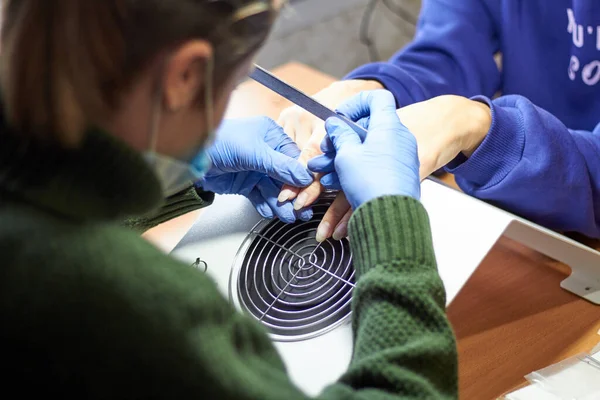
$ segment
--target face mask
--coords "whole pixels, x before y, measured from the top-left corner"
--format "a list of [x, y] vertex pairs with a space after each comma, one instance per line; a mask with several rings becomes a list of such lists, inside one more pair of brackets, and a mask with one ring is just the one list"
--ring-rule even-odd
[[[160, 154], [155, 151], [157, 140], [161, 109], [162, 90], [157, 90], [153, 116], [153, 120], [151, 124], [150, 149], [142, 154], [148, 164], [154, 171], [160, 182], [162, 187], [163, 195], [166, 198], [182, 191], [190, 187], [203, 178], [211, 166], [211, 162], [206, 150], [206, 148], [192, 149], [193, 160], [182, 160], [172, 157]], [[212, 73], [213, 61], [211, 57], [207, 63], [205, 98], [207, 128], [206, 132], [211, 132], [214, 126], [212, 122], [213, 110], [212, 85]]]
[[188, 188], [203, 178], [207, 171], [210, 169], [211, 163], [206, 151], [203, 149], [197, 154], [192, 163], [189, 163], [153, 152], [145, 152], [143, 156], [148, 164], [154, 171], [160, 181], [164, 197], [166, 198], [182, 191]]

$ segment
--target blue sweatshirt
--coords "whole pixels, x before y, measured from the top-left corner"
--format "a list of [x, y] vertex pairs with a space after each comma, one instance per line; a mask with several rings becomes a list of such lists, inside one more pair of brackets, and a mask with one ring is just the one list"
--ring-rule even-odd
[[[371, 79], [379, 81], [396, 96], [399, 107], [444, 94], [455, 94], [475, 98], [491, 105], [493, 119], [491, 130], [479, 149], [468, 160], [460, 156], [446, 167], [456, 175], [457, 182], [463, 191], [556, 230], [579, 232], [592, 237], [600, 236], [600, 0], [424, 0], [415, 40], [388, 62], [372, 63], [355, 70], [345, 79]], [[502, 53], [502, 72], [497, 66], [493, 56]], [[501, 97], [490, 101], [499, 92]]]

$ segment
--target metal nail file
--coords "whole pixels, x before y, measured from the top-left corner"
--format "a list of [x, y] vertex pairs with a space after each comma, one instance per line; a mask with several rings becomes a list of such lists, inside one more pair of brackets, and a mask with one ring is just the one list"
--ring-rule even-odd
[[324, 121], [331, 117], [336, 117], [347, 124], [364, 140], [367, 135], [367, 130], [352, 121], [346, 117], [337, 113], [323, 105], [301, 91], [281, 80], [266, 70], [255, 64], [254, 69], [249, 76], [254, 80], [275, 92], [295, 104]]

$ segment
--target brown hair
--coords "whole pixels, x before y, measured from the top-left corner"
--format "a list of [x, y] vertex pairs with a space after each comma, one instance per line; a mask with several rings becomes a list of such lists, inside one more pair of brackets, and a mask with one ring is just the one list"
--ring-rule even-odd
[[274, 16], [272, 0], [4, 0], [0, 66], [0, 82], [5, 111], [9, 122], [20, 134], [34, 136], [39, 140], [48, 140], [67, 147], [77, 146], [89, 124], [103, 119], [118, 106], [119, 97], [138, 74], [162, 51], [190, 39], [201, 38], [210, 41], [214, 48], [215, 72], [213, 85], [217, 88], [228, 78], [235, 66], [261, 45], [268, 35]]

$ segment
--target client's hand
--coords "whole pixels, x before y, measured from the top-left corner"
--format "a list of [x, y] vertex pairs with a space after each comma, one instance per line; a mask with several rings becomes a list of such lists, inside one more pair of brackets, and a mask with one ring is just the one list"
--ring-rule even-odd
[[215, 142], [208, 150], [208, 155], [213, 165], [201, 182], [203, 188], [220, 194], [239, 194], [248, 197], [262, 216], [266, 218], [278, 217], [283, 221], [289, 223], [294, 222], [297, 217], [304, 220], [312, 219], [312, 210], [306, 208], [296, 212], [290, 202], [280, 203], [277, 198], [283, 184], [287, 184], [296, 187], [305, 187], [313, 183], [313, 177], [306, 168], [296, 159], [300, 154], [299, 148], [274, 121], [266, 117], [253, 118], [224, 121], [218, 131]]
[[[420, 171], [420, 178], [424, 179], [437, 169], [441, 168], [451, 161], [461, 152], [468, 157], [473, 153], [482, 142], [490, 128], [491, 122], [491, 115], [489, 107], [485, 104], [457, 96], [448, 95], [435, 98], [430, 100], [404, 107], [397, 112], [402, 122], [416, 137], [419, 149]], [[316, 238], [321, 241], [333, 236], [334, 239], [339, 240], [347, 235], [347, 224], [351, 215], [350, 205], [341, 193], [331, 206], [320, 224]], [[330, 188], [340, 189], [336, 175], [332, 174], [322, 182]]]
[[465, 97], [450, 95], [444, 95], [429, 100], [404, 107], [398, 110], [398, 114], [403, 124], [411, 130], [417, 139], [421, 166], [420, 176], [423, 180], [437, 170], [444, 167], [461, 152], [468, 157], [478, 148], [490, 129], [492, 120], [491, 111], [487, 104], [471, 100]]
[[[364, 121], [369, 133], [364, 141], [345, 123], [338, 118], [331, 118], [326, 122], [327, 137], [322, 146], [324, 154], [309, 161], [309, 170], [323, 174], [322, 183], [333, 182], [335, 186], [339, 185], [346, 195], [349, 203], [354, 210], [370, 200], [387, 195], [402, 195], [420, 199], [419, 164], [416, 139], [401, 123], [396, 113], [395, 101], [392, 93], [381, 90], [360, 93], [340, 107], [339, 112], [354, 120], [369, 118]], [[334, 161], [332, 169], [331, 159]]]
[[[295, 141], [302, 150], [299, 160], [305, 164], [311, 159], [321, 154], [320, 146], [325, 134], [324, 122], [296, 105], [283, 111], [277, 122], [283, 127], [285, 132]], [[344, 101], [362, 91], [381, 89], [382, 85], [377, 81], [354, 80], [336, 82], [320, 92], [313, 96], [319, 102], [332, 109], [336, 108]], [[296, 199], [295, 204], [298, 209], [311, 204], [318, 198], [322, 191], [318, 178], [313, 184], [304, 189], [285, 186], [279, 197], [280, 201]]]

